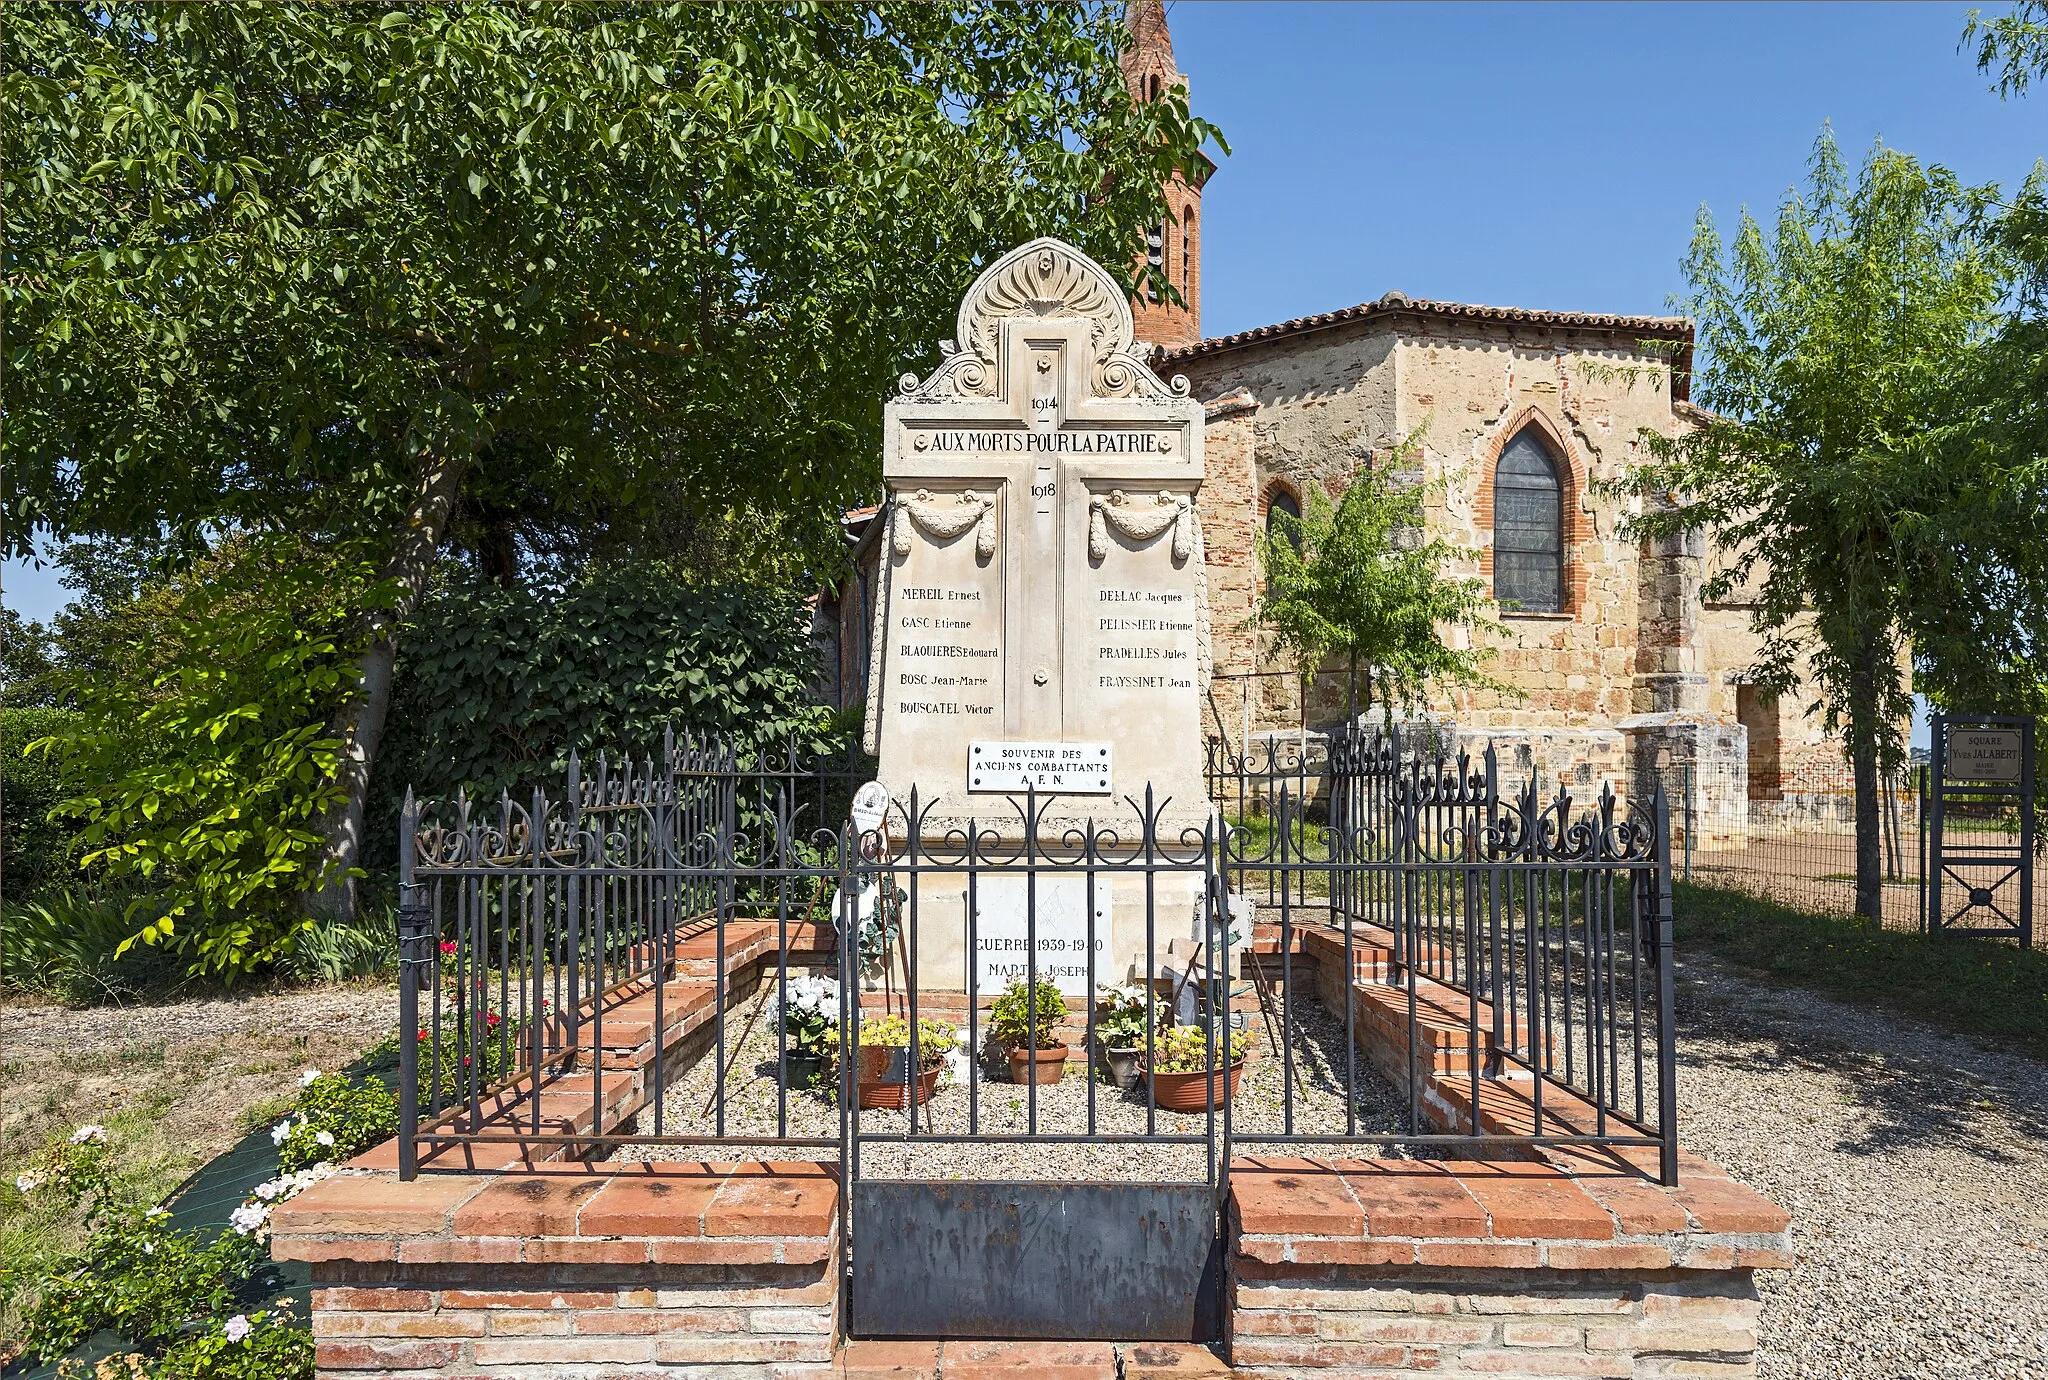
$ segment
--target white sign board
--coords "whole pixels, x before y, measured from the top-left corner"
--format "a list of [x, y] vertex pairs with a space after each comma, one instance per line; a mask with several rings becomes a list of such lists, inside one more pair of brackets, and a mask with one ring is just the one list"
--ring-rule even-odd
[[[975, 888], [976, 909], [975, 956], [977, 991], [982, 1000], [993, 998], [1013, 980], [1026, 977], [1027, 957], [1035, 938], [1037, 978], [1055, 983], [1063, 995], [1086, 997], [1091, 959], [1087, 917], [1088, 877], [1039, 874], [1027, 891], [1028, 877], [1021, 875], [982, 875]], [[1095, 921], [1092, 951], [1096, 962], [1107, 953], [1110, 936], [1110, 878], [1097, 877], [1094, 886]], [[1035, 933], [1027, 933], [1027, 907], [1035, 895]], [[1097, 972], [1098, 989], [1105, 976]]]
[[1943, 775], [1947, 780], [1981, 782], [2019, 783], [2022, 778], [2022, 735], [2018, 729], [1957, 726], [1949, 728]]
[[968, 763], [969, 791], [1022, 793], [1029, 786], [1046, 793], [1107, 795], [1112, 793], [1112, 750], [1108, 743], [1089, 743], [977, 741], [970, 744]]

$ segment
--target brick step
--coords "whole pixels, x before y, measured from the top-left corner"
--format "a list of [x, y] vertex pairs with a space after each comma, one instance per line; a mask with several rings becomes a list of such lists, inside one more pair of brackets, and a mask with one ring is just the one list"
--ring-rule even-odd
[[1026, 1380], [1199, 1380], [1231, 1376], [1236, 1373], [1207, 1347], [1190, 1343], [1160, 1343], [958, 1340], [936, 1341], [856, 1340], [846, 1344], [829, 1368], [788, 1368], [787, 1376], [831, 1377], [835, 1380]]

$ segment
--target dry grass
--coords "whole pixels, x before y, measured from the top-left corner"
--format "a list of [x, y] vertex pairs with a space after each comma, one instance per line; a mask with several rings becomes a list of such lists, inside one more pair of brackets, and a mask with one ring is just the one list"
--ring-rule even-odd
[[[335, 987], [275, 989], [231, 999], [78, 1011], [15, 999], [0, 1002], [0, 1156], [0, 1270], [65, 1247], [80, 1239], [80, 1225], [71, 1214], [16, 1192], [13, 1179], [20, 1168], [82, 1123], [106, 1125], [122, 1182], [141, 1201], [161, 1201], [199, 1167], [290, 1106], [304, 1068], [343, 1069], [392, 1028], [396, 1003], [390, 985], [362, 983]], [[0, 1317], [0, 1336], [11, 1332], [11, 1319]]]

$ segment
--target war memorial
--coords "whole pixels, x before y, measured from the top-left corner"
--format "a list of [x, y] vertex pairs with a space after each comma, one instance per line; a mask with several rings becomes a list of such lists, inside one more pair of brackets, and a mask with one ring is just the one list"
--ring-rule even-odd
[[1258, 820], [1240, 816], [1203, 752], [1218, 627], [1204, 553], [1205, 412], [1183, 379], [1161, 379], [1136, 343], [1131, 305], [1110, 275], [1065, 243], [1039, 239], [993, 261], [963, 296], [954, 339], [886, 405], [865, 748], [849, 760], [741, 756], [722, 743], [672, 741], [625, 760], [577, 761], [559, 792], [493, 802], [409, 802], [404, 821], [401, 1133], [275, 1211], [274, 1253], [312, 1266], [319, 1372], [335, 1376], [769, 1376], [998, 1373], [1047, 1375], [1737, 1376], [1754, 1373], [1759, 1272], [1791, 1266], [1788, 1214], [1687, 1148], [1675, 1113], [1669, 804], [1660, 793], [1528, 783], [1485, 747], [1442, 758], [1358, 730], [1335, 739], [1316, 781], [1273, 782]]

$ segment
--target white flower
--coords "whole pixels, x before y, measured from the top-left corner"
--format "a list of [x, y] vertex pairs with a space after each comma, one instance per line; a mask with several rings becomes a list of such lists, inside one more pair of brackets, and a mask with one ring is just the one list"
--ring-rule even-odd
[[155, 1241], [145, 1241], [142, 1245], [142, 1250], [145, 1255], [154, 1255]]
[[18, 1191], [27, 1194], [34, 1191], [42, 1185], [45, 1180], [42, 1174], [28, 1170], [16, 1176], [15, 1183]]
[[230, 1225], [238, 1235], [248, 1236], [262, 1229], [266, 1223], [271, 1209], [263, 1203], [244, 1203], [230, 1214]]
[[316, 1143], [324, 1147], [331, 1147], [335, 1145], [335, 1139], [331, 1132], [324, 1130], [317, 1132], [315, 1137]]
[[272, 1128], [271, 1137], [274, 1145], [281, 1145], [289, 1135], [292, 1129], [292, 1121], [287, 1117]]
[[320, 1070], [316, 1068], [308, 1068], [302, 1074], [300, 1080], [300, 1086], [304, 1088], [309, 1086], [322, 1075]]
[[168, 1210], [159, 1206], [148, 1209], [145, 1214], [146, 1220], [154, 1221], [171, 1216]]
[[239, 1343], [249, 1335], [252, 1329], [251, 1324], [246, 1316], [238, 1314], [231, 1317], [225, 1322], [223, 1330], [228, 1342]]
[[77, 1128], [70, 1137], [71, 1143], [75, 1145], [89, 1143], [105, 1143], [107, 1136], [106, 1128], [98, 1124], [86, 1124]]

